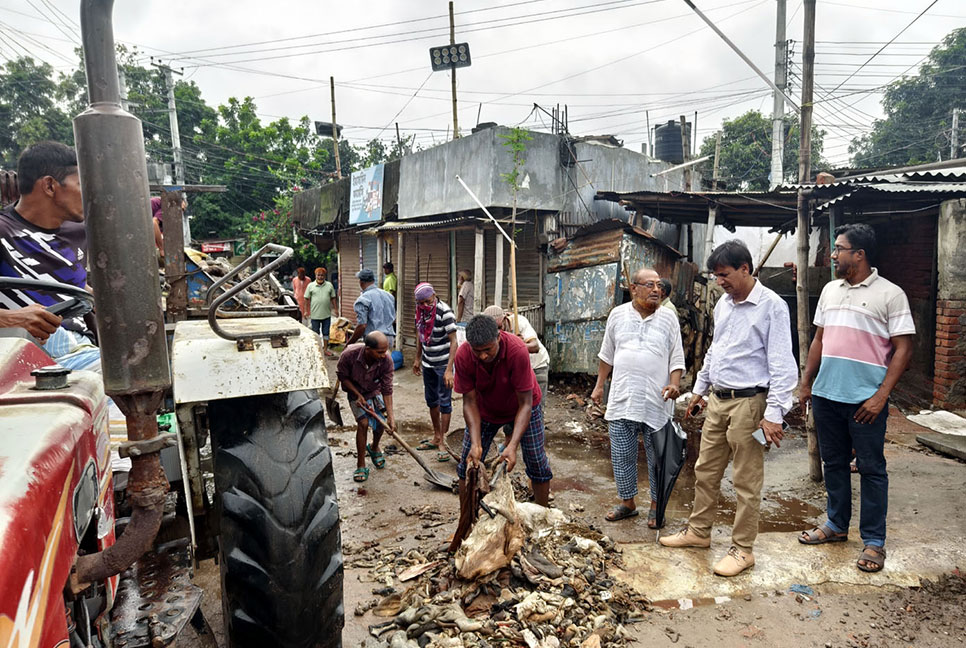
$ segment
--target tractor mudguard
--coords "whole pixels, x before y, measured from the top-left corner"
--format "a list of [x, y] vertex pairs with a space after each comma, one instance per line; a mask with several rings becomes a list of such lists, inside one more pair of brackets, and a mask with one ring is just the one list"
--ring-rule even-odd
[[[242, 345], [218, 336], [205, 321], [197, 320], [182, 321], [177, 324], [173, 340], [172, 363], [174, 401], [179, 404], [200, 402], [295, 391], [324, 389], [329, 387], [320, 336], [288, 317], [253, 317], [222, 320], [221, 325], [228, 331], [249, 333], [253, 338], [249, 350], [238, 350]], [[265, 338], [258, 339], [258, 332], [294, 328], [298, 329], [298, 335], [284, 337], [284, 346]]]

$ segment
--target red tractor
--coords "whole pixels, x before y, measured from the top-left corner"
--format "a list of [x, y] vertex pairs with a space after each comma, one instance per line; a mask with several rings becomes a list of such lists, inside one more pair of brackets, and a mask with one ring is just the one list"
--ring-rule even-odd
[[[111, 17], [113, 0], [81, 0], [81, 26], [91, 107], [73, 120], [88, 237], [89, 281], [94, 288], [102, 373], [59, 368], [36, 344], [20, 336], [0, 337], [0, 647], [158, 647], [170, 644], [190, 622], [206, 645], [216, 645], [199, 609], [202, 591], [190, 581], [197, 560], [218, 557], [227, 642], [231, 646], [340, 647], [343, 622], [341, 539], [334, 481], [319, 390], [328, 386], [319, 337], [289, 317], [227, 317], [220, 307], [289, 258], [291, 249], [268, 245], [211, 288], [207, 319], [165, 324], [151, 227], [146, 163], [140, 121], [121, 109]], [[50, 308], [72, 317], [92, 308], [87, 291], [52, 282], [0, 279], [0, 287], [48, 291], [71, 298]], [[117, 453], [132, 463], [121, 491], [112, 474], [109, 397], [123, 414], [127, 434]], [[279, 254], [274, 262], [255, 270], [257, 260], [266, 250]], [[175, 423], [159, 425], [158, 413], [173, 412]]]

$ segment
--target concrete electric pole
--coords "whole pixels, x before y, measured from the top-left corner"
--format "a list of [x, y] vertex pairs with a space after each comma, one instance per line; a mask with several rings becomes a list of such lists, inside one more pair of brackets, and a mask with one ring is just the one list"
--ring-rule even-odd
[[[180, 186], [185, 184], [184, 166], [179, 132], [173, 76], [174, 72], [168, 65], [152, 61], [152, 65], [158, 67], [164, 75], [168, 98], [168, 108], [171, 140], [175, 180], [176, 184]], [[182, 75], [181, 71], [176, 74]]]
[[[452, 102], [453, 122], [453, 129], [454, 139], [458, 139], [460, 136], [458, 124], [457, 98], [456, 83], [456, 67], [454, 66], [451, 70]], [[455, 45], [454, 3], [450, 0], [449, 7], [450, 41], [450, 45]]]
[[787, 84], [787, 53], [786, 30], [786, 0], [777, 0], [777, 6], [774, 83], [777, 89], [773, 93], [773, 121], [771, 163], [771, 176], [769, 188], [773, 189], [783, 182], [783, 146], [784, 132], [783, 125], [784, 103], [784, 94]]
[[[804, 31], [799, 163], [799, 184], [811, 183], [811, 137], [814, 77], [816, 0], [804, 0]], [[804, 372], [810, 344], [810, 311], [808, 281], [808, 265], [811, 210], [805, 187], [799, 187], [797, 201], [797, 273], [796, 290], [800, 372]], [[822, 480], [822, 466], [814, 424], [806, 421], [809, 462], [809, 476], [814, 481]]]

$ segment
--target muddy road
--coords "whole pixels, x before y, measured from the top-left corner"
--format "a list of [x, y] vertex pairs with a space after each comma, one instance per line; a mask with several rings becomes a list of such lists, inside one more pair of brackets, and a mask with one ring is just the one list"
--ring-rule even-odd
[[[545, 402], [548, 451], [555, 477], [552, 485], [553, 505], [572, 518], [606, 533], [624, 553], [628, 573], [617, 575], [646, 595], [654, 604], [644, 621], [627, 628], [645, 646], [845, 646], [849, 647], [966, 645], [966, 586], [955, 568], [966, 567], [961, 541], [966, 534], [966, 511], [949, 503], [961, 501], [966, 485], [966, 465], [920, 449], [914, 442], [915, 427], [900, 416], [890, 418], [890, 442], [887, 447], [891, 481], [889, 561], [884, 572], [869, 577], [853, 567], [861, 547], [855, 527], [849, 541], [828, 552], [797, 544], [796, 533], [823, 520], [824, 488], [808, 479], [806, 441], [794, 427], [788, 441], [768, 452], [756, 568], [729, 582], [710, 575], [710, 565], [728, 549], [735, 500], [729, 472], [725, 476], [711, 552], [665, 550], [655, 543], [659, 533], [646, 527], [646, 515], [610, 524], [603, 517], [616, 502], [605, 424], [589, 415], [589, 387], [554, 383]], [[328, 433], [334, 459], [346, 563], [371, 542], [408, 549], [442, 546], [454, 531], [458, 514], [458, 497], [429, 484], [414, 460], [401, 451], [389, 453], [384, 470], [372, 468], [368, 482], [354, 483], [354, 428], [329, 426]], [[373, 581], [367, 569], [347, 567], [345, 574], [345, 646], [377, 645], [368, 633], [369, 625], [385, 621], [369, 612], [387, 583]], [[407, 367], [396, 375], [394, 399], [401, 434], [413, 447], [432, 434], [419, 380]], [[222, 643], [218, 567], [208, 560], [199, 568], [196, 580], [205, 590], [203, 610]], [[667, 510], [667, 533], [680, 529], [689, 514], [693, 490], [693, 470], [684, 469]], [[647, 473], [641, 446], [638, 505], [647, 507]], [[433, 469], [455, 476], [455, 462], [436, 463], [436, 452], [424, 452]], [[460, 400], [455, 400], [452, 429], [463, 428]], [[792, 584], [808, 587], [806, 596], [788, 590]], [[196, 646], [189, 630], [178, 645]], [[459, 453], [460, 436], [450, 435], [450, 446]], [[853, 483], [857, 519], [859, 479]], [[919, 590], [920, 576], [934, 581]], [[391, 437], [382, 444], [391, 451]]]

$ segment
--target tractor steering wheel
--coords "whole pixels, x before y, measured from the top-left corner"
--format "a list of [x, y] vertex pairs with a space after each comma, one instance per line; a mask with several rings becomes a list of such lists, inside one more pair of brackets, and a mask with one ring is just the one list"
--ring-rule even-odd
[[38, 292], [70, 295], [69, 299], [47, 306], [47, 311], [66, 319], [83, 316], [92, 311], [94, 304], [94, 296], [86, 290], [75, 286], [54, 281], [6, 277], [0, 277], [0, 290], [14, 288], [12, 289], [30, 290]]

